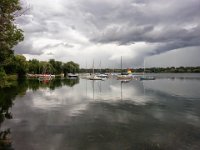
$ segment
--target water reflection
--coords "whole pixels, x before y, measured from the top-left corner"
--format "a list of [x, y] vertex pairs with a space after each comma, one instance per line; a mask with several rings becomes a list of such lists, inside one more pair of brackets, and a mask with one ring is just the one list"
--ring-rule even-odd
[[[192, 149], [196, 150], [200, 149], [200, 125], [200, 96], [197, 89], [200, 85], [199, 80], [180, 79], [170, 80], [163, 78], [153, 81], [133, 81], [126, 83], [121, 82], [113, 79], [109, 79], [105, 81], [75, 80], [56, 80], [49, 83], [41, 83], [37, 81], [29, 80], [19, 86], [11, 87], [14, 89], [1, 89], [1, 106], [4, 109], [5, 99], [9, 99], [7, 106], [9, 113], [12, 106], [13, 119], [9, 120], [5, 120], [1, 127], [10, 134], [12, 134], [12, 143], [11, 147], [22, 150], [31, 149], [38, 149], [36, 150], [51, 149], [57, 150], [64, 149], [110, 149], [114, 150], [131, 149], [160, 149], [165, 150], [172, 149], [184, 149], [188, 150]], [[20, 96], [15, 96], [19, 94], [20, 92]]]
[[166, 79], [158, 79], [153, 82], [152, 81], [148, 82], [143, 82], [145, 87], [150, 90], [150, 89], [154, 91], [158, 91], [172, 95], [176, 96], [192, 98], [200, 98], [199, 90], [197, 89], [200, 89], [200, 83], [199, 85], [200, 80], [196, 80], [192, 79], [193, 80], [176, 78], [174, 79], [168, 79], [164, 78]]
[[26, 80], [28, 83], [28, 88], [35, 91], [39, 89], [40, 88], [48, 88], [52, 90], [54, 90], [59, 87], [66, 86], [64, 85], [71, 87], [72, 87], [77, 84], [79, 83], [79, 78], [74, 78], [76, 79], [59, 79], [51, 80], [47, 82], [40, 81], [36, 79], [34, 80], [35, 79], [31, 80]]
[[12, 144], [11, 133], [10, 128], [4, 127], [6, 128], [1, 128], [3, 123], [6, 119], [12, 119], [13, 115], [12, 116], [11, 110], [10, 110], [13, 104], [13, 102], [16, 96], [19, 95], [23, 96], [25, 94], [26, 90], [26, 82], [18, 82], [17, 84], [15, 81], [11, 87], [0, 88], [0, 149], [12, 149]]
[[66, 86], [73, 87], [74, 85], [79, 83], [79, 78], [71, 80], [69, 79], [60, 80], [62, 79], [53, 80], [49, 82], [40, 82], [37, 80], [19, 80], [18, 82], [14, 81], [11, 85], [10, 87], [0, 88], [0, 149], [12, 149], [12, 145], [11, 132], [10, 128], [5, 128], [7, 127], [2, 128], [2, 125], [5, 120], [14, 118], [11, 112], [11, 108], [17, 95], [21, 97], [25, 95], [28, 89], [31, 89], [32, 91], [36, 91], [41, 88], [49, 88], [50, 90], [54, 90], [59, 87]]

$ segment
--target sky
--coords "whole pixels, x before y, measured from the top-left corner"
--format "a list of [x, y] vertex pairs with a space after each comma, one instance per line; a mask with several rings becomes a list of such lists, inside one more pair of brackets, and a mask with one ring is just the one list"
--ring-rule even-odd
[[172, 0], [168, 1], [164, 0], [70, 0], [20, 0], [24, 9], [28, 8], [27, 12], [16, 19], [16, 23], [24, 32], [25, 39], [15, 47], [15, 53], [24, 55], [28, 60], [33, 58], [41, 60], [46, 60], [53, 59], [64, 62], [73, 61], [80, 64], [80, 68], [91, 68], [93, 60], [96, 68], [103, 67], [116, 68], [120, 68], [121, 58], [122, 56], [123, 67], [130, 68], [142, 67], [145, 59], [145, 66], [150, 67], [183, 66], [200, 66], [200, 12], [200, 0]]

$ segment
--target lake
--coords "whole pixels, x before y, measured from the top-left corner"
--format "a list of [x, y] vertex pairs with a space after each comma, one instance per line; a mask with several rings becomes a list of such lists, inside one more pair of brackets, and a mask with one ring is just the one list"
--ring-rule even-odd
[[134, 150], [200, 150], [200, 74], [155, 74], [157, 80], [145, 81], [133, 80], [127, 83], [124, 83], [115, 79], [108, 79], [104, 81], [94, 81], [82, 79], [74, 79], [54, 80], [44, 83], [37, 80], [27, 80], [16, 82], [12, 87], [0, 89], [0, 132], [0, 149], [31, 150]]

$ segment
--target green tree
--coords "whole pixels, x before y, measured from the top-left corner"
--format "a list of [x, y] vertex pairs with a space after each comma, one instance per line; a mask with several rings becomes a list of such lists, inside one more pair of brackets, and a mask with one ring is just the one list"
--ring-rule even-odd
[[8, 74], [12, 74], [16, 73], [16, 67], [15, 56], [10, 56], [12, 57], [9, 57], [5, 60], [4, 65], [4, 69], [7, 75]]
[[6, 82], [6, 74], [4, 70], [2, 69], [4, 68], [0, 68], [0, 88], [5, 86]]
[[79, 66], [79, 64], [72, 62], [74, 61], [69, 61], [71, 62], [64, 63], [63, 68], [63, 72], [66, 77], [67, 72], [68, 73], [78, 73], [80, 71]]
[[41, 73], [40, 70], [40, 64], [39, 60], [35, 59], [31, 59], [33, 60], [29, 60], [28, 63], [28, 72], [30, 73], [37, 74]]
[[21, 41], [23, 40], [23, 37], [22, 30], [17, 28], [17, 27], [14, 23], [14, 22], [17, 12], [19, 12], [21, 9], [19, 0], [1, 0], [0, 3], [0, 67], [4, 66], [5, 64], [6, 59], [13, 55], [13, 51], [12, 48]]
[[40, 67], [41, 73], [46, 74], [46, 73], [51, 74], [53, 71], [53, 67], [50, 63], [45, 61], [41, 61], [40, 63]]
[[16, 55], [15, 57], [16, 69], [18, 76], [18, 78], [24, 77], [26, 75], [28, 68], [28, 64], [25, 57], [22, 55]]
[[53, 68], [53, 72], [51, 73], [58, 74], [62, 73], [62, 62], [58, 61], [53, 60], [55, 59], [50, 59], [49, 62], [51, 64]]

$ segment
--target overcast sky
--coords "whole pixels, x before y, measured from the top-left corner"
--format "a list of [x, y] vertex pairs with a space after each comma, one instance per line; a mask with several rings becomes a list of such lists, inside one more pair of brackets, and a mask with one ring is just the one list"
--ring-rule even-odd
[[22, 0], [23, 5], [30, 8], [26, 14], [17, 18], [16, 23], [20, 28], [24, 30], [25, 40], [15, 47], [15, 52], [19, 54], [24, 54], [28, 60], [34, 58], [41, 60], [48, 60], [52, 58], [65, 62], [72, 60], [78, 63], [83, 67], [91, 67], [93, 58], [98, 68], [101, 60], [102, 67], [116, 67], [120, 68], [120, 60], [122, 55], [123, 61], [123, 67], [142, 67], [144, 58], [146, 61], [146, 66], [196, 66], [200, 65], [200, 4], [200, 0], [110, 0], [26, 0]]

